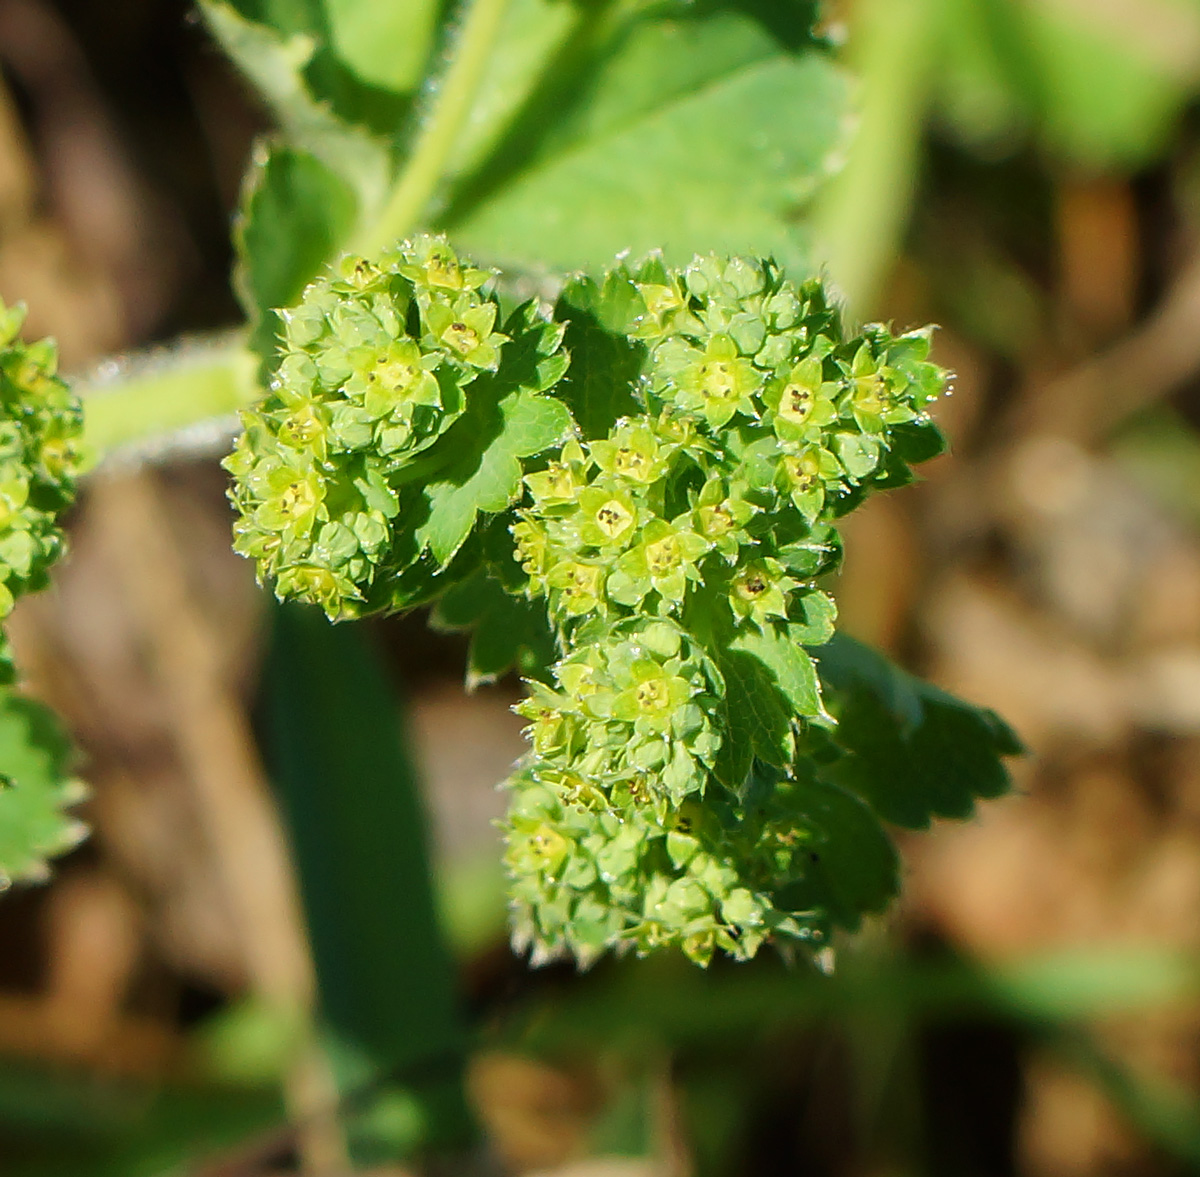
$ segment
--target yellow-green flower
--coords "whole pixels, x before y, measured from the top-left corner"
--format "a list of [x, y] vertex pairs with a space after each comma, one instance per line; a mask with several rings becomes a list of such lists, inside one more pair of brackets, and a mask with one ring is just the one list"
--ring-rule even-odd
[[425, 327], [430, 336], [446, 349], [453, 358], [476, 369], [495, 369], [499, 362], [499, 348], [508, 338], [493, 330], [496, 314], [496, 305], [490, 302], [479, 303], [464, 294], [450, 305], [439, 302], [430, 303], [424, 313]]
[[752, 395], [762, 386], [762, 376], [748, 359], [741, 356], [735, 343], [728, 335], [716, 334], [709, 340], [703, 352], [693, 353], [689, 361], [673, 379], [676, 391], [674, 399], [683, 407], [700, 412], [712, 430], [723, 428], [738, 411], [748, 416], [756, 416]]
[[772, 425], [777, 436], [784, 441], [799, 440], [837, 417], [835, 398], [839, 387], [837, 382], [823, 380], [823, 362], [815, 357], [809, 357], [774, 379], [768, 386], [764, 394], [764, 401], [772, 412]]
[[644, 485], [654, 482], [664, 474], [671, 449], [662, 445], [654, 429], [645, 420], [623, 424], [613, 431], [608, 439], [595, 441], [589, 444], [589, 454], [600, 469], [611, 476]]
[[558, 605], [568, 616], [576, 616], [592, 612], [598, 609], [603, 599], [605, 572], [602, 564], [568, 560], [561, 562], [550, 570], [547, 581]]
[[798, 583], [787, 575], [782, 565], [771, 557], [765, 557], [748, 564], [738, 572], [733, 581], [729, 598], [735, 617], [752, 620], [762, 626], [771, 617], [786, 618], [788, 594]]
[[640, 543], [622, 556], [610, 581], [609, 595], [624, 604], [637, 604], [652, 590], [657, 591], [666, 606], [681, 605], [690, 582], [699, 582], [700, 576], [696, 564], [709, 548], [709, 541], [691, 530], [689, 517], [684, 515], [672, 524], [660, 519], [651, 520], [642, 531]]
[[643, 659], [634, 663], [631, 669], [632, 684], [615, 697], [613, 705], [613, 717], [635, 724], [636, 730], [663, 733], [669, 730], [676, 712], [687, 703], [693, 693], [693, 687], [687, 679], [669, 673], [658, 663], [650, 659]]
[[538, 508], [550, 508], [574, 503], [581, 489], [587, 484], [584, 454], [578, 442], [570, 441], [563, 448], [557, 460], [552, 460], [545, 470], [527, 474], [524, 480]]
[[580, 540], [585, 545], [598, 548], [619, 549], [626, 547], [636, 536], [639, 517], [639, 509], [631, 494], [619, 486], [592, 485], [581, 491], [578, 498], [578, 512], [575, 522]]

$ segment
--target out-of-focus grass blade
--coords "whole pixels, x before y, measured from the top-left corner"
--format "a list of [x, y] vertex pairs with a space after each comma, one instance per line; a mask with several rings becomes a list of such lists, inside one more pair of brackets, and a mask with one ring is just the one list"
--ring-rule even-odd
[[1200, 960], [1149, 945], [1050, 953], [989, 968], [969, 961], [846, 960], [832, 978], [814, 970], [792, 970], [774, 961], [704, 974], [671, 957], [599, 971], [558, 1001], [540, 1005], [524, 1026], [514, 1017], [512, 1031], [534, 1045], [561, 1048], [622, 1038], [680, 1044], [752, 1037], [784, 1024], [795, 1025], [872, 1010], [934, 1021], [985, 1013], [1043, 1026], [1155, 1009], [1195, 998], [1200, 991]]
[[401, 725], [397, 697], [361, 625], [331, 625], [314, 609], [287, 605], [279, 607], [266, 671], [265, 736], [269, 766], [285, 809], [312, 941], [324, 1015], [337, 1034], [352, 1043], [383, 1070], [397, 1074], [423, 1069], [460, 1054], [465, 1032], [458, 1016], [452, 960], [436, 916], [425, 836], [425, 820]]
[[1164, 1078], [1139, 1075], [1102, 1052], [1090, 1037], [1081, 1035], [1076, 1038], [1066, 1038], [1060, 1045], [1064, 1059], [1094, 1081], [1131, 1124], [1149, 1139], [1174, 1156], [1187, 1163], [1191, 1172], [1200, 1167], [1200, 1105], [1193, 1092], [1182, 1085]]
[[157, 1177], [241, 1144], [258, 1133], [284, 1127], [285, 1120], [281, 1100], [270, 1089], [224, 1089], [176, 1086], [157, 1088], [141, 1083], [111, 1081], [0, 1061], [0, 1155], [4, 1177]]

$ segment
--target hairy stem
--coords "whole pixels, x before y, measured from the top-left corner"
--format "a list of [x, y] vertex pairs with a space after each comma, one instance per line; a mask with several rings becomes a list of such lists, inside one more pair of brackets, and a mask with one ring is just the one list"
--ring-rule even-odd
[[866, 0], [856, 12], [856, 41], [854, 48], [862, 84], [859, 126], [851, 144], [845, 168], [826, 189], [817, 216], [817, 230], [830, 271], [855, 317], [869, 317], [874, 311], [889, 259], [894, 258], [910, 209], [919, 161], [921, 133], [934, 75], [938, 6], [927, 0]]
[[413, 150], [379, 218], [359, 235], [355, 248], [366, 256], [373, 256], [411, 231], [434, 193], [443, 174], [446, 162], [459, 136], [482, 78], [508, 0], [472, 0], [452, 49], [449, 65], [438, 83], [427, 119], [419, 134]]
[[[72, 382], [85, 403], [84, 445], [94, 463], [120, 452], [135, 458], [156, 456], [160, 450], [190, 449], [189, 438], [193, 430], [231, 416], [261, 395], [255, 377], [255, 360], [247, 350], [242, 332], [234, 332], [211, 341], [185, 344], [120, 361], [108, 361], [90, 377]], [[203, 437], [191, 439], [207, 448]]]

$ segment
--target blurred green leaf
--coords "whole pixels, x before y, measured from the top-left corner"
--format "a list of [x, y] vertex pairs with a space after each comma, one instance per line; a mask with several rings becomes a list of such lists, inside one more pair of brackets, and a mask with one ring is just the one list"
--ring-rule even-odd
[[[437, 4], [423, 0], [398, 0], [383, 7], [368, 0], [220, 0], [230, 4], [245, 21], [269, 30], [285, 41], [298, 36], [312, 43], [312, 52], [301, 71], [304, 85], [318, 103], [328, 106], [340, 121], [364, 126], [384, 140], [393, 141], [404, 124], [432, 47]], [[372, 44], [368, 44], [367, 25], [376, 27]]]
[[3, 1157], [5, 1177], [157, 1177], [170, 1172], [185, 1172], [200, 1160], [243, 1144], [256, 1133], [283, 1128], [286, 1121], [281, 1099], [274, 1090], [205, 1088], [199, 1085], [154, 1085], [44, 1069], [7, 1061], [0, 1064], [0, 1153]]
[[355, 191], [362, 220], [370, 217], [380, 208], [390, 180], [391, 164], [389, 146], [361, 126], [352, 125], [338, 116], [325, 98], [314, 93], [305, 72], [322, 42], [320, 29], [295, 28], [303, 23], [298, 14], [290, 14], [275, 27], [248, 19], [226, 0], [202, 0], [201, 11], [214, 36], [267, 102], [289, 146], [310, 153]]
[[191, 1038], [189, 1055], [200, 1073], [210, 1080], [224, 1085], [269, 1088], [283, 1082], [299, 1048], [304, 1048], [309, 1029], [303, 1012], [250, 994], [205, 1020]]
[[1152, 0], [1107, 6], [1099, 11], [1080, 0], [1021, 5], [992, 0], [947, 0], [941, 10], [941, 101], [954, 126], [967, 141], [994, 150], [996, 146], [1012, 146], [1031, 123], [1049, 148], [1074, 163], [1093, 168], [1135, 168], [1158, 156], [1189, 95], [1197, 90], [1192, 55], [1200, 32], [1200, 12], [1191, 0]]
[[68, 775], [73, 757], [71, 745], [51, 710], [8, 689], [0, 689], [0, 887], [10, 882], [42, 878], [48, 869], [46, 860], [75, 846], [86, 833], [84, 825], [67, 814], [67, 809], [82, 798], [82, 783]]
[[397, 92], [413, 90], [419, 85], [432, 45], [440, 4], [435, 0], [393, 0], [382, 4], [377, 0], [323, 0], [332, 45], [339, 58], [364, 81]]
[[860, 927], [862, 915], [882, 911], [899, 891], [899, 862], [896, 849], [871, 809], [856, 796], [835, 786], [816, 780], [796, 783], [789, 790], [790, 803], [803, 827], [814, 832], [805, 877], [792, 883], [776, 896], [776, 902], [789, 911], [819, 913], [832, 924], [853, 931]]
[[465, 861], [457, 861], [447, 866], [439, 873], [438, 886], [439, 909], [448, 938], [459, 956], [467, 959], [507, 941], [508, 933], [507, 907], [508, 903], [508, 881], [497, 847]]
[[806, 249], [795, 224], [841, 143], [846, 97], [845, 80], [821, 52], [811, 48], [792, 54], [756, 20], [733, 12], [688, 18], [648, 20], [597, 39], [600, 47], [578, 47], [572, 70], [531, 101], [535, 112], [557, 101], [554, 120], [538, 129], [527, 112], [512, 134], [501, 139], [496, 160], [462, 185], [444, 218], [445, 227], [478, 254], [512, 263], [566, 269], [603, 264], [625, 248], [640, 253], [661, 246], [671, 260], [685, 260], [695, 251], [774, 253], [784, 263], [801, 264]]
[[1136, 167], [1158, 155], [1189, 91], [1179, 81], [1170, 58], [1155, 60], [1153, 37], [1143, 37], [1143, 29], [1163, 21], [1180, 23], [1180, 34], [1198, 34], [1195, 6], [1174, 0], [1146, 0], [1099, 20], [1087, 4], [1039, 4], [1026, 7], [1032, 51], [1043, 74], [1044, 132], [1051, 145], [1079, 163], [1096, 167]]
[[937, 1021], [955, 1020], [983, 1011], [1036, 1025], [1153, 1011], [1168, 1004], [1194, 1001], [1200, 990], [1200, 969], [1193, 955], [1135, 942], [1085, 950], [1058, 950], [987, 967], [962, 959], [922, 960], [900, 957], [875, 958], [852, 952], [839, 957], [834, 975], [825, 977], [812, 968], [792, 968], [764, 956], [752, 964], [701, 974], [681, 958], [664, 956], [602, 972], [557, 995], [540, 994], [524, 1019], [513, 1016], [508, 1032], [533, 1048], [560, 1051], [623, 1040], [670, 1046], [738, 1041], [771, 1033], [782, 1026], [818, 1022], [866, 1011], [873, 1016], [898, 1015]]
[[1169, 1077], [1140, 1074], [1105, 1054], [1089, 1035], [1059, 1035], [1052, 1037], [1052, 1043], [1057, 1046], [1060, 1057], [1095, 1082], [1128, 1122], [1167, 1153], [1187, 1163], [1191, 1172], [1200, 1166], [1200, 1102], [1189, 1087]]
[[556, 656], [543, 602], [529, 600], [506, 591], [494, 574], [482, 569], [464, 581], [448, 589], [437, 601], [431, 617], [433, 628], [446, 631], [471, 631], [467, 675], [468, 689], [494, 680], [515, 667], [523, 676], [542, 677]]
[[854, 315], [874, 314], [879, 291], [902, 241], [917, 180], [924, 124], [936, 71], [941, 0], [860, 0], [855, 9], [849, 57], [860, 78], [855, 104], [856, 125], [843, 167], [822, 195], [815, 217], [822, 256]]
[[322, 1010], [335, 1030], [386, 1071], [458, 1055], [464, 1034], [457, 1007], [455, 975], [435, 910], [425, 838], [425, 819], [393, 692], [360, 624], [332, 625], [316, 610], [288, 604], [277, 609], [266, 674], [265, 714], [268, 762], [282, 800], [293, 845], [318, 973]]
[[172, 348], [124, 355], [115, 365], [117, 377], [110, 381], [101, 373], [93, 382], [77, 381], [74, 387], [85, 403], [84, 445], [96, 461], [126, 447], [161, 449], [164, 439], [196, 427], [199, 422], [223, 419], [250, 405], [259, 394], [254, 358], [247, 352], [244, 333], [239, 330], [205, 340], [181, 342]]
[[1020, 754], [1024, 750], [1013, 732], [991, 711], [972, 706], [901, 670], [880, 653], [840, 633], [828, 645], [813, 650], [831, 708], [838, 720], [834, 739], [851, 754], [830, 769], [839, 782], [862, 797], [886, 820], [911, 829], [925, 828], [934, 816], [965, 818], [972, 814], [976, 798], [993, 798], [1007, 791], [1010, 781], [1002, 757]]
[[[494, 46], [470, 109], [470, 114], [448, 162], [447, 176], [457, 178], [475, 175], [496, 148], [502, 134], [506, 139], [505, 154], [510, 154], [515, 140], [522, 137], [512, 129], [521, 122], [521, 112], [527, 109], [532, 93], [544, 83], [544, 73], [580, 24], [588, 24], [603, 4], [590, 5], [553, 0], [509, 0]], [[546, 119], [542, 118], [539, 125], [544, 134]], [[540, 120], [531, 120], [535, 131]]]
[[237, 264], [235, 279], [242, 301], [252, 324], [251, 345], [259, 358], [264, 376], [275, 361], [276, 337], [279, 326], [276, 310], [297, 303], [306, 284], [316, 275], [354, 228], [356, 199], [347, 185], [315, 156], [277, 144], [260, 143], [243, 186], [240, 215], [234, 230]]
[[786, 770], [794, 761], [796, 748], [793, 721], [796, 714], [815, 715], [823, 714], [817, 677], [810, 655], [784, 633], [771, 628], [762, 631], [751, 629], [735, 634], [730, 620], [722, 613], [712, 618], [693, 617], [693, 622], [707, 626], [705, 644], [723, 676], [726, 691], [722, 707], [729, 730], [721, 745], [714, 769], [715, 776], [734, 791], [742, 791], [755, 756], [766, 763]]
[[713, 651], [726, 688], [722, 707], [728, 730], [722, 742], [713, 770], [716, 778], [732, 790], [740, 790], [745, 784], [755, 756], [770, 764], [782, 767], [790, 763], [794, 756], [793, 713], [785, 699], [775, 687], [768, 670], [761, 661], [745, 651], [735, 651], [725, 647]]

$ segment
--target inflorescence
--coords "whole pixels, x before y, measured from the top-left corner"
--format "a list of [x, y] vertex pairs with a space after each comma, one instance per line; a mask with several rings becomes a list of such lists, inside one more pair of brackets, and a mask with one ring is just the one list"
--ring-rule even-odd
[[313, 601], [333, 617], [355, 614], [391, 553], [402, 484], [409, 481], [413, 464], [464, 412], [471, 384], [483, 372], [496, 370], [506, 337], [495, 330], [498, 310], [496, 295], [483, 291], [492, 274], [461, 263], [442, 240], [423, 238], [373, 262], [351, 256], [307, 288], [300, 306], [281, 312], [284, 328], [278, 365], [266, 401], [243, 415], [244, 431], [225, 465], [235, 477], [233, 500], [241, 516], [235, 528], [235, 549], [256, 560], [260, 577], [274, 579], [278, 596]]
[[[24, 307], [0, 305], [0, 621], [9, 615], [18, 597], [46, 586], [48, 570], [63, 552], [65, 538], [57, 520], [73, 501], [81, 457], [82, 412], [79, 401], [57, 375], [57, 352], [51, 339], [25, 345], [18, 336], [25, 317]], [[7, 643], [0, 637], [0, 682], [11, 683], [14, 672]]]
[[[593, 437], [576, 427], [550, 450], [523, 461], [524, 476], [506, 510], [487, 509], [507, 521], [520, 570], [504, 587], [544, 606], [560, 657], [519, 706], [533, 747], [508, 782], [513, 801], [505, 824], [515, 943], [541, 961], [569, 954], [585, 964], [604, 951], [676, 946], [702, 964], [718, 949], [744, 960], [766, 941], [823, 944], [831, 925], [812, 885], [829, 797], [821, 786], [823, 757], [837, 756], [834, 728], [807, 648], [832, 636], [836, 607], [819, 582], [841, 559], [835, 521], [873, 490], [910, 481], [909, 463], [936, 454], [942, 443], [925, 407], [944, 390], [945, 374], [928, 360], [930, 332], [896, 335], [876, 324], [848, 337], [819, 280], [794, 286], [771, 261], [706, 257], [676, 271], [654, 256], [637, 269], [618, 266], [599, 289], [613, 293], [604, 329], [637, 361], [621, 414]], [[251, 414], [229, 467], [236, 477], [237, 543], [282, 595], [316, 601], [333, 617], [364, 611], [381, 570], [429, 555], [404, 537], [403, 489], [430, 476], [432, 447], [467, 407], [481, 372], [495, 372], [514, 343], [497, 331], [498, 301], [485, 272], [460, 262], [442, 239], [422, 237], [375, 263], [351, 258], [308, 288], [300, 305], [287, 312], [279, 361], [268, 399]], [[555, 314], [569, 332], [582, 321], [567, 290]], [[477, 569], [458, 559], [459, 577]]]

